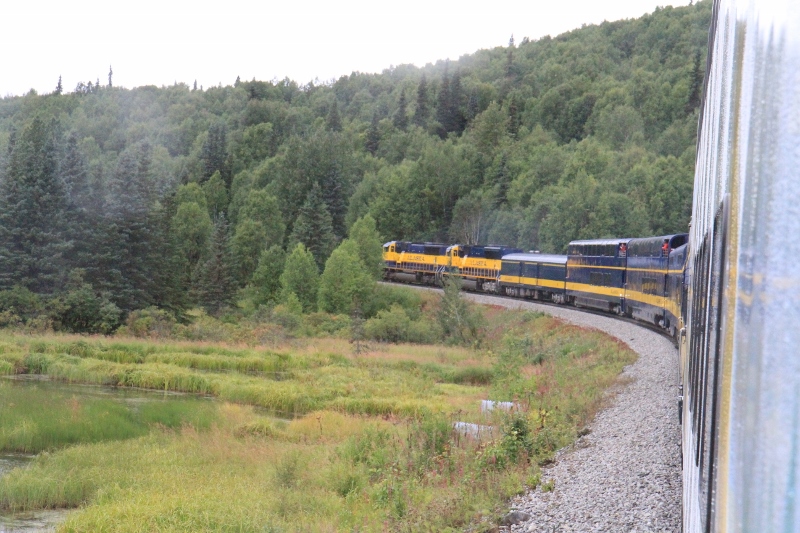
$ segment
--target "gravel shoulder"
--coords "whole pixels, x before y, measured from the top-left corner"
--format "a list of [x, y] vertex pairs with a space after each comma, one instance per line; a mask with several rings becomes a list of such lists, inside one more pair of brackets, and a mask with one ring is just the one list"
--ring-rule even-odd
[[652, 331], [628, 322], [566, 308], [469, 293], [469, 299], [481, 303], [543, 312], [577, 325], [600, 330], [623, 341], [639, 355], [638, 360], [623, 370], [622, 386], [615, 390], [607, 408], [600, 412], [589, 427], [590, 433], [580, 438], [571, 446], [559, 451], [553, 464], [543, 468], [542, 481], [554, 481], [554, 491], [544, 492], [538, 488], [512, 500], [509, 508], [531, 514], [531, 520], [503, 529], [514, 532], [680, 532], [682, 483], [677, 399], [679, 380], [678, 352], [668, 339]]

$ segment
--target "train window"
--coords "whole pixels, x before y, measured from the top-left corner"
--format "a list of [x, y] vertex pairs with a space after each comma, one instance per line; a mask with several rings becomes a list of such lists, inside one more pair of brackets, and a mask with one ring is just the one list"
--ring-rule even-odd
[[501, 263], [501, 274], [511, 276], [519, 276], [519, 263], [511, 262], [507, 262], [505, 261]]
[[646, 277], [642, 279], [642, 292], [646, 294], [657, 295], [659, 292], [659, 288], [658, 279]]

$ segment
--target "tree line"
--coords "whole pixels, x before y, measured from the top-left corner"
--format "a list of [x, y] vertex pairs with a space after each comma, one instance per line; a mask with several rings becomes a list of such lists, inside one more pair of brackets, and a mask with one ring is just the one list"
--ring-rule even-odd
[[[308, 311], [353, 312], [353, 302], [369, 310], [369, 295], [358, 291], [379, 273], [380, 241], [394, 239], [504, 244], [560, 253], [571, 239], [613, 236], [640, 236], [686, 230], [690, 211], [696, 129], [711, 3], [704, 1], [687, 7], [659, 9], [641, 18], [589, 26], [552, 38], [529, 39], [420, 68], [403, 64], [378, 74], [353, 73], [328, 83], [300, 85], [292, 81], [236, 81], [231, 85], [200, 89], [183, 84], [127, 89], [96, 81], [65, 92], [60, 77], [53, 93], [2, 98], [0, 107], [0, 217], [0, 322], [42, 319], [74, 331], [113, 331], [130, 311], [155, 306], [179, 315], [196, 305], [216, 314], [229, 307], [252, 308], [288, 303]], [[354, 271], [353, 279], [325, 274], [332, 261], [337, 272]]]

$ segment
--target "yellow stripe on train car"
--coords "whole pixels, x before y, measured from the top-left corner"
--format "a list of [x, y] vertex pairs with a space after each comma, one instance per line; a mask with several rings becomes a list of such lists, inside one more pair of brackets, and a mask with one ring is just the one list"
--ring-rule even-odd
[[551, 280], [542, 278], [521, 277], [519, 282], [524, 285], [534, 287], [542, 287], [559, 289], [563, 290], [565, 285], [564, 281]]
[[663, 309], [666, 298], [665, 296], [655, 295], [643, 293], [639, 291], [629, 290], [625, 290], [625, 297], [627, 301], [632, 301], [646, 304]]
[[569, 291], [574, 291], [615, 297], [620, 298], [624, 297], [624, 289], [620, 287], [609, 287], [578, 283], [566, 282], [566, 289]]

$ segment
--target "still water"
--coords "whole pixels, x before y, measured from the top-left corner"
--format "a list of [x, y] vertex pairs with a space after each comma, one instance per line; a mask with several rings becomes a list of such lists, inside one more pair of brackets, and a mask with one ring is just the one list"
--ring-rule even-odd
[[[7, 515], [0, 515], [0, 533], [23, 532], [29, 533], [36, 532], [49, 532], [54, 531], [59, 523], [64, 520], [67, 510], [42, 510], [38, 511], [19, 513]], [[33, 460], [35, 456], [20, 454], [2, 454], [0, 456], [0, 478], [12, 469], [23, 468]]]
[[[88, 385], [72, 384], [51, 381], [41, 375], [1, 376], [3, 382], [22, 387], [34, 387], [45, 392], [49, 391], [65, 393], [78, 397], [99, 397], [117, 400], [133, 409], [145, 402], [195, 398], [199, 401], [209, 401], [210, 397], [203, 397], [170, 392]], [[60, 509], [58, 510], [40, 510], [10, 514], [0, 512], [0, 533], [30, 533], [53, 532], [65, 518], [69, 510]], [[15, 468], [24, 468], [36, 458], [32, 455], [0, 452], [0, 478]]]

